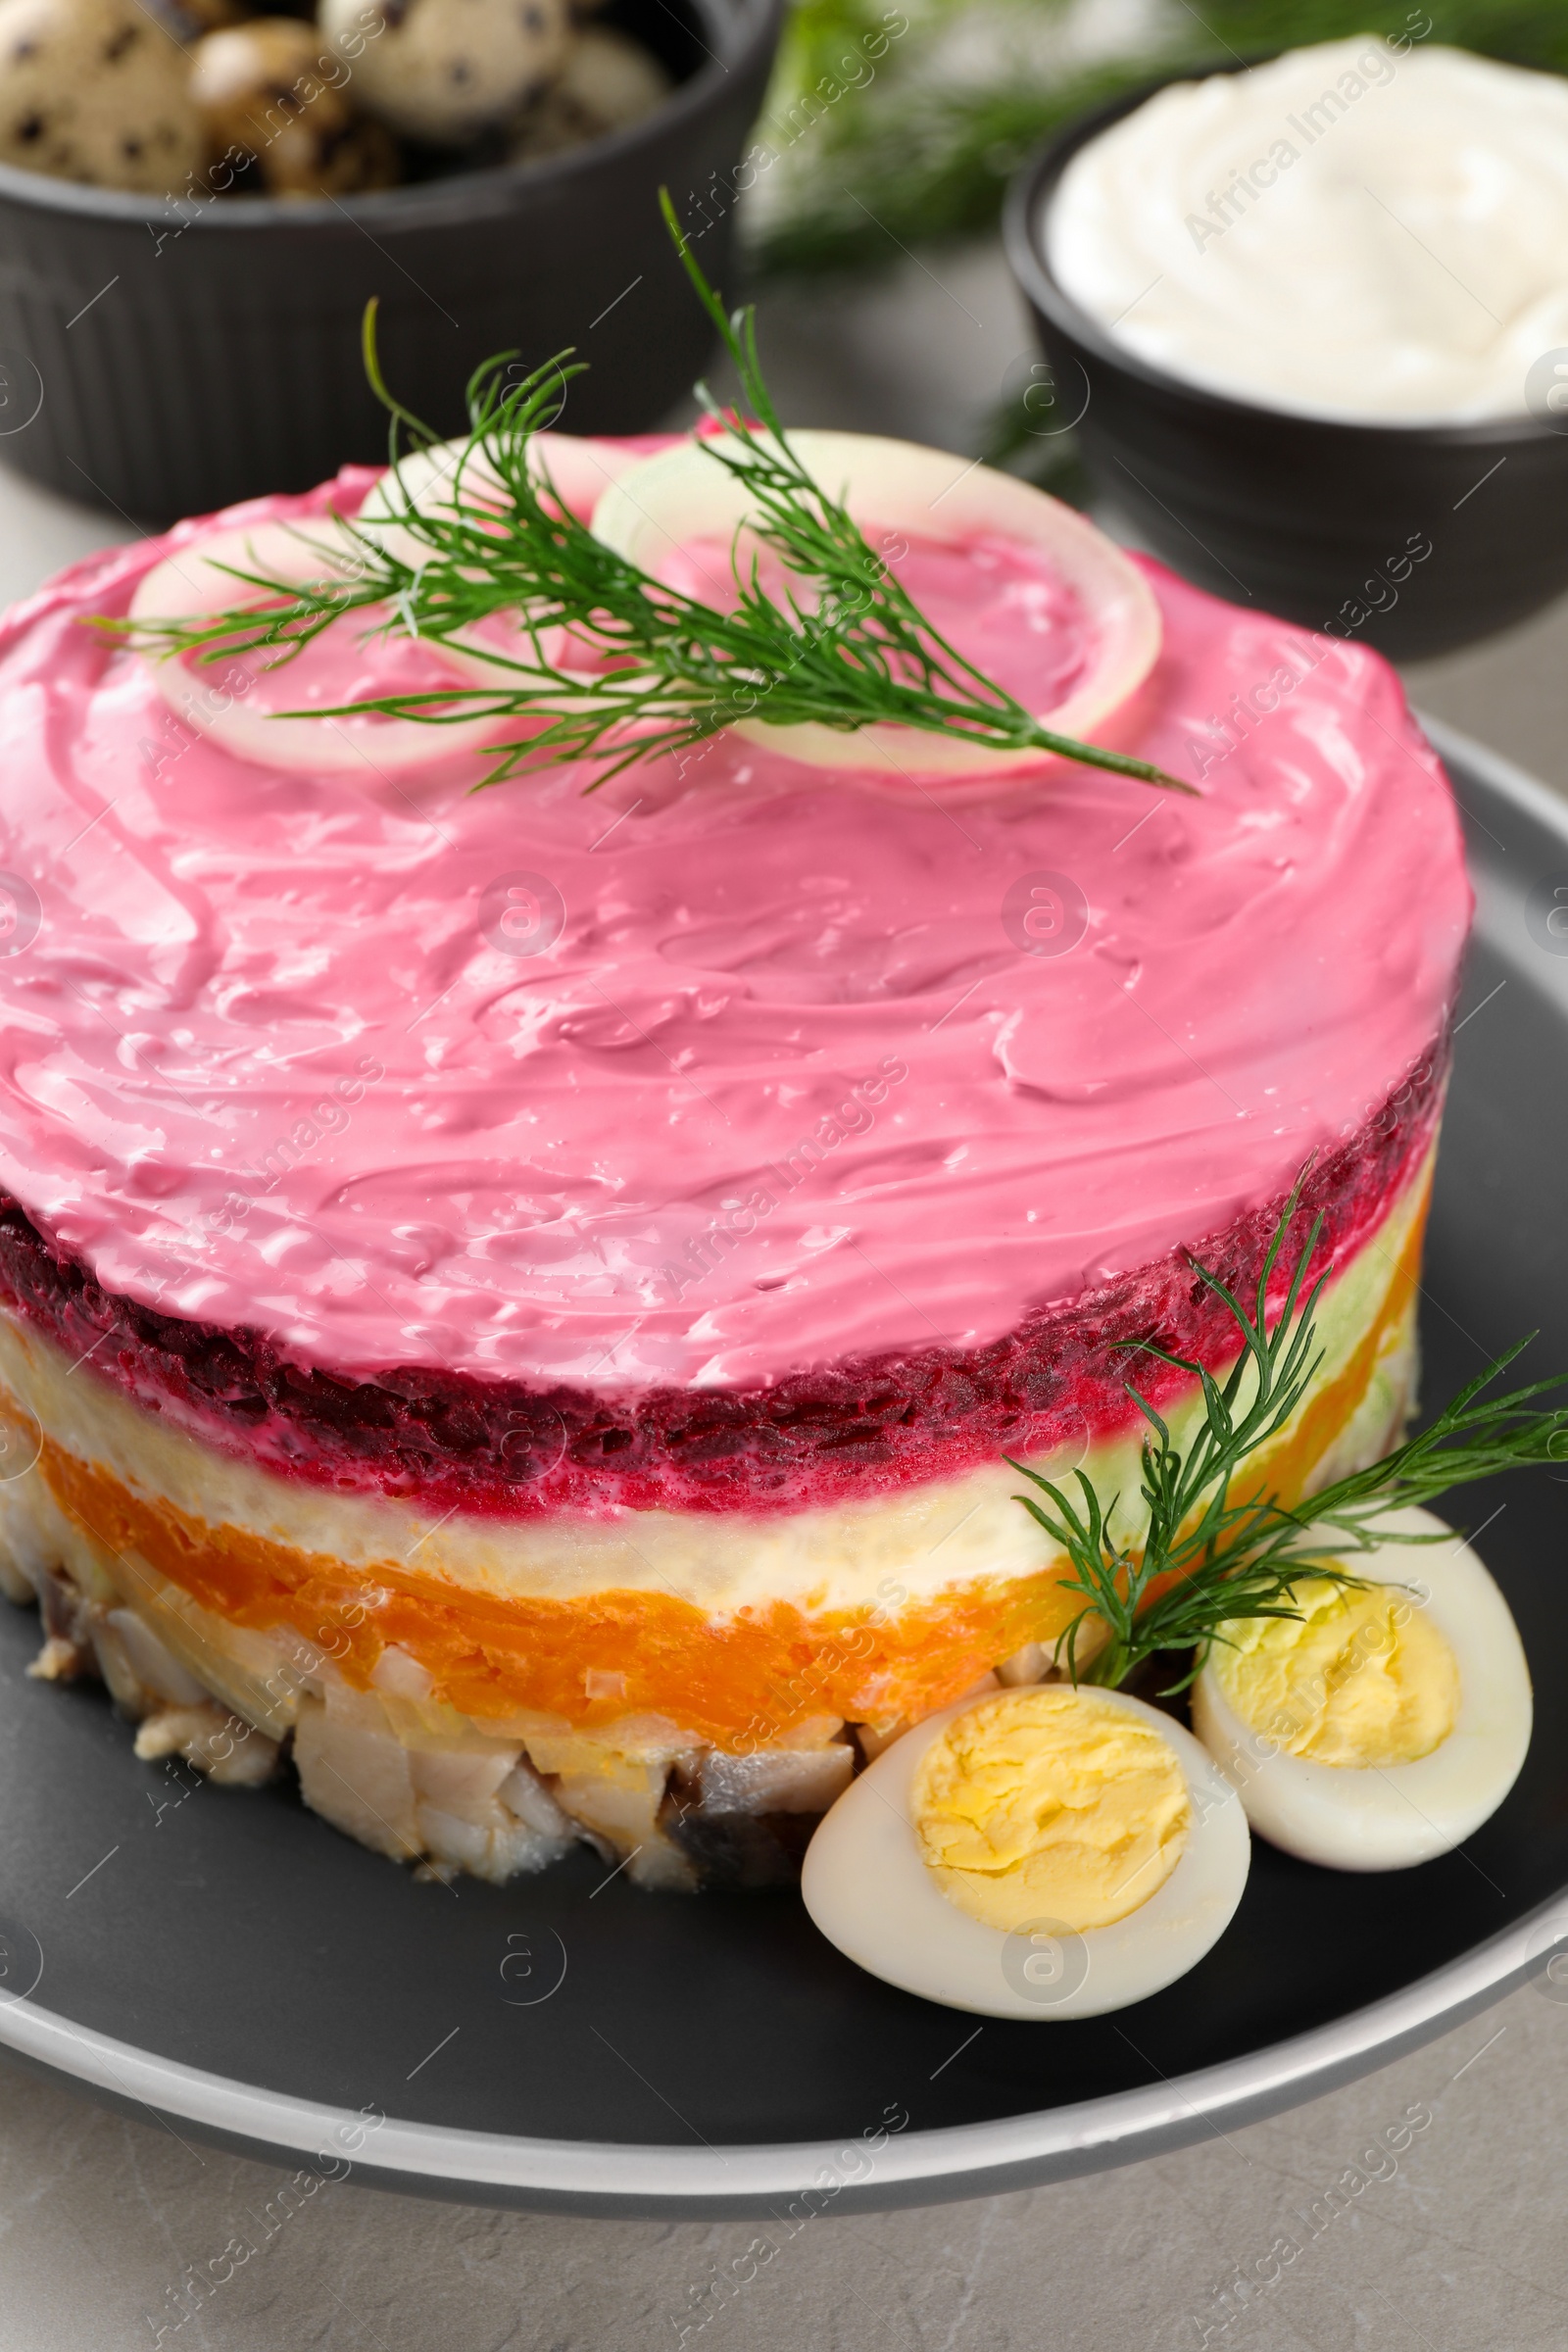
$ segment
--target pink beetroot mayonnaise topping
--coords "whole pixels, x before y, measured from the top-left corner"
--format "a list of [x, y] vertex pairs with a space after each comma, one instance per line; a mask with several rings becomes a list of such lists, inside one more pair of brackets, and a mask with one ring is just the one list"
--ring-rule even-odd
[[[1212, 600], [1148, 564], [1165, 627], [1159, 663], [1106, 738], [1200, 784], [1197, 800], [1059, 762], [984, 790], [872, 786], [732, 738], [634, 768], [594, 794], [573, 767], [468, 795], [481, 763], [432, 741], [429, 766], [289, 773], [231, 756], [174, 716], [143, 660], [78, 623], [125, 610], [139, 577], [211, 523], [77, 567], [11, 617], [0, 640], [0, 887], [16, 909], [0, 961], [0, 1183], [108, 1289], [193, 1320], [259, 1328], [297, 1358], [363, 1373], [411, 1364], [626, 1392], [667, 1383], [751, 1388], [847, 1354], [987, 1344], [1026, 1314], [1212, 1232], [1286, 1190], [1308, 1154], [1351, 1137], [1442, 1029], [1471, 906], [1453, 804], [1390, 668], [1372, 654]], [[964, 561], [916, 545], [904, 577], [964, 650], [1022, 694], [1034, 657], [1054, 690], [1092, 651], [1092, 624], [1025, 551], [991, 544]], [[240, 509], [223, 523], [319, 514], [321, 493]], [[383, 659], [372, 646], [338, 664], [364, 677]], [[351, 474], [332, 493], [351, 506], [371, 477]]]
[[[1094, 619], [1041, 553], [1021, 543], [985, 533], [963, 544], [902, 535], [866, 524], [866, 535], [874, 548], [888, 548], [896, 557], [897, 576], [936, 630], [1031, 710], [1046, 713], [1067, 703], [1090, 668], [1094, 646]], [[659, 568], [659, 577], [700, 600], [723, 608], [735, 602], [730, 551], [726, 542], [703, 538], [677, 550]], [[763, 587], [778, 600], [791, 584], [781, 564], [763, 560], [758, 567]]]

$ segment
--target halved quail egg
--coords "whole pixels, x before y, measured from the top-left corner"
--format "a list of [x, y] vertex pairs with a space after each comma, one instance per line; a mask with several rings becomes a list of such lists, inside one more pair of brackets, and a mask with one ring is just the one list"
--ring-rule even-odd
[[1200, 1744], [1168, 1716], [1124, 1692], [1059, 1684], [1003, 1690], [945, 1709], [895, 1740], [845, 1792], [821, 1821], [805, 1858], [802, 1893], [817, 1929], [863, 1969], [923, 1997], [986, 2015], [1046, 2021], [1093, 2016], [1149, 1997], [1196, 1966], [1235, 1915], [1247, 1879], [1250, 1844], [1243, 1809]]
[[1413, 1865], [1456, 1847], [1502, 1803], [1522, 1768], [1532, 1730], [1532, 1687], [1518, 1632], [1500, 1592], [1474, 1550], [1429, 1512], [1408, 1509], [1388, 1514], [1389, 1531], [1444, 1539], [1415, 1545], [1392, 1542], [1342, 1564], [1365, 1582], [1348, 1589], [1324, 1578], [1304, 1580], [1294, 1592], [1299, 1618], [1243, 1620], [1224, 1628], [1194, 1689], [1193, 1721], [1200, 1738], [1239, 1792], [1252, 1826], [1273, 1843], [1308, 1861], [1346, 1870], [1388, 1870]]

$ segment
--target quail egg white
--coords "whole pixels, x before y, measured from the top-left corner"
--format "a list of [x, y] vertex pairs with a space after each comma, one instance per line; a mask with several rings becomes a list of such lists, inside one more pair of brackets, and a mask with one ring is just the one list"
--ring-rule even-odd
[[321, 0], [318, 19], [322, 33], [352, 64], [362, 105], [403, 135], [432, 143], [461, 144], [516, 114], [556, 77], [566, 53], [569, 24], [565, 0]]
[[1388, 1530], [1446, 1539], [1417, 1545], [1392, 1542], [1343, 1564], [1366, 1583], [1355, 1589], [1313, 1578], [1295, 1589], [1300, 1619], [1250, 1619], [1225, 1626], [1193, 1690], [1193, 1721], [1200, 1738], [1239, 1793], [1253, 1828], [1274, 1844], [1308, 1861], [1345, 1870], [1389, 1870], [1414, 1865], [1456, 1847], [1501, 1804], [1522, 1768], [1532, 1730], [1532, 1688], [1519, 1635], [1501, 1593], [1474, 1550], [1429, 1512], [1409, 1509], [1388, 1514]]
[[1093, 2016], [1149, 1997], [1196, 1966], [1223, 1933], [1243, 1896], [1250, 1851], [1245, 1813], [1208, 1755], [1178, 1723], [1124, 1692], [1057, 1684], [1000, 1691], [947, 1708], [896, 1740], [843, 1793], [818, 1825], [806, 1857], [801, 1887], [808, 1913], [824, 1936], [866, 1971], [925, 1998], [981, 2014], [1041, 2022]]

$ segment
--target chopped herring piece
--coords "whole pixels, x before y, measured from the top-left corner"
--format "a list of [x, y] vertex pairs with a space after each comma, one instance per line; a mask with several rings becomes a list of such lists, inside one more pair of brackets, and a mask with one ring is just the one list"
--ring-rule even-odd
[[855, 1752], [848, 1744], [836, 1743], [812, 1751], [758, 1752], [748, 1756], [705, 1755], [696, 1775], [703, 1811], [708, 1815], [789, 1813], [817, 1814], [824, 1813], [852, 1779]]
[[206, 1701], [196, 1705], [167, 1708], [147, 1718], [138, 1729], [133, 1751], [142, 1762], [177, 1753], [219, 1785], [257, 1786], [273, 1777], [280, 1751], [276, 1742], [219, 1706]]

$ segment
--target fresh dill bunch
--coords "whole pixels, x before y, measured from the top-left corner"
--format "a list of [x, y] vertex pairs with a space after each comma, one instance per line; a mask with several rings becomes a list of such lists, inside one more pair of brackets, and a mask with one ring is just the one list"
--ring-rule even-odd
[[902, 57], [886, 87], [848, 97], [836, 114], [800, 140], [800, 161], [781, 158], [782, 184], [744, 225], [751, 268], [764, 279], [891, 270], [905, 261], [907, 248], [986, 233], [997, 221], [1010, 178], [1041, 141], [1071, 119], [1152, 78], [1167, 60], [1166, 52], [1115, 60], [1078, 71], [1046, 70], [1023, 57], [993, 77], [943, 76], [936, 43], [948, 11], [920, 22], [906, 42], [936, 54]]
[[[925, 0], [869, 89], [849, 92], [799, 137], [798, 159], [786, 134], [781, 178], [756, 213], [749, 245], [754, 267], [768, 275], [895, 269], [906, 247], [982, 233], [994, 225], [1012, 173], [1039, 143], [1071, 118], [1171, 72], [1200, 74], [1265, 55], [1343, 37], [1369, 35], [1453, 45], [1530, 68], [1568, 73], [1568, 12], [1554, 0], [1210, 0], [1178, 8], [1116, 55], [1081, 65], [1040, 51], [1063, 15], [1059, 0], [1005, 0], [986, 13], [995, 32], [996, 62], [979, 69], [950, 57], [951, 44], [975, 17], [974, 0]], [[764, 123], [786, 126], [811, 106], [815, 77], [854, 40], [863, 18], [859, 0], [812, 0], [809, 43], [785, 48]]]
[[[1148, 1523], [1139, 1540], [1113, 1533], [1120, 1497], [1102, 1507], [1087, 1474], [1076, 1470], [1077, 1495], [1019, 1462], [1010, 1462], [1046, 1499], [1014, 1497], [1066, 1553], [1071, 1571], [1060, 1583], [1085, 1600], [1057, 1643], [1057, 1655], [1074, 1681], [1118, 1688], [1146, 1660], [1160, 1650], [1192, 1649], [1190, 1668], [1170, 1689], [1187, 1689], [1229, 1623], [1246, 1618], [1298, 1617], [1294, 1589], [1309, 1577], [1350, 1586], [1364, 1582], [1345, 1563], [1390, 1543], [1439, 1540], [1391, 1533], [1383, 1523], [1390, 1511], [1427, 1502], [1455, 1486], [1568, 1457], [1568, 1404], [1540, 1409], [1536, 1400], [1565, 1387], [1563, 1375], [1481, 1401], [1485, 1392], [1530, 1344], [1526, 1338], [1494, 1361], [1423, 1430], [1374, 1463], [1330, 1484], [1293, 1508], [1273, 1494], [1232, 1494], [1236, 1474], [1284, 1427], [1321, 1366], [1313, 1314], [1323, 1284], [1303, 1289], [1322, 1220], [1314, 1222], [1277, 1315], [1270, 1322], [1266, 1295], [1299, 1200], [1298, 1186], [1272, 1235], [1250, 1310], [1211, 1269], [1191, 1260], [1197, 1277], [1225, 1304], [1242, 1338], [1241, 1352], [1225, 1381], [1148, 1341], [1140, 1348], [1200, 1381], [1204, 1416], [1187, 1446], [1178, 1446], [1165, 1420], [1130, 1382], [1127, 1388], [1151, 1428], [1141, 1449], [1141, 1491]], [[1107, 1637], [1080, 1670], [1079, 1645], [1087, 1630]]]
[[[750, 555], [738, 530], [730, 551], [735, 606], [722, 612], [651, 576], [596, 536], [532, 469], [530, 441], [554, 419], [564, 383], [582, 369], [564, 353], [511, 384], [508, 353], [482, 365], [467, 387], [471, 429], [439, 506], [421, 513], [403, 483], [400, 432], [417, 452], [437, 446], [440, 437], [402, 408], [383, 383], [375, 351], [373, 303], [366, 313], [365, 353], [368, 379], [390, 412], [394, 514], [369, 521], [339, 520], [343, 552], [322, 551], [319, 577], [292, 583], [222, 565], [264, 600], [199, 619], [118, 623], [144, 652], [214, 662], [243, 652], [271, 652], [274, 667], [355, 612], [373, 612], [378, 631], [452, 642], [496, 670], [495, 682], [455, 683], [282, 715], [330, 718], [373, 712], [439, 725], [484, 720], [526, 728], [490, 748], [487, 785], [566, 760], [606, 761], [588, 790], [638, 759], [692, 747], [747, 717], [781, 725], [814, 722], [847, 733], [886, 722], [1002, 752], [1041, 751], [1186, 794], [1194, 789], [1147, 761], [1054, 733], [941, 636], [866, 540], [843, 503], [823, 490], [797, 457], [761, 374], [752, 310], [729, 314], [706, 279], [662, 190], [662, 211], [680, 259], [738, 373], [745, 413], [723, 411], [698, 386], [716, 429], [704, 448], [748, 493]], [[490, 614], [515, 612], [518, 635], [511, 653], [467, 634]], [[761, 552], [781, 563], [787, 582], [777, 598], [762, 588]], [[573, 668], [553, 662], [546, 639], [566, 630]], [[416, 543], [416, 562], [381, 541], [388, 529]]]

